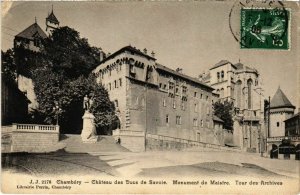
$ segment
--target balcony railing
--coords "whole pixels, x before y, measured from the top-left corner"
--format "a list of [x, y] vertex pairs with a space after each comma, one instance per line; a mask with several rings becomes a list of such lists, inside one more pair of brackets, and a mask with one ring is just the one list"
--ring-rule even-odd
[[12, 127], [12, 131], [29, 132], [44, 132], [55, 133], [59, 133], [59, 126], [57, 125], [46, 125], [30, 124], [13, 124]]
[[300, 141], [300, 136], [279, 136], [275, 137], [269, 137], [267, 138], [267, 142], [275, 142], [282, 141], [284, 139], [289, 139], [293, 142], [295, 142]]

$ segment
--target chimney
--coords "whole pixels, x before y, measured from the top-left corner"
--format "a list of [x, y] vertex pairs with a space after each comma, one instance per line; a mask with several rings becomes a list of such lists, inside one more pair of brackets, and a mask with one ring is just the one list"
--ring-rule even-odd
[[152, 51], [151, 55], [154, 59], [155, 55], [154, 51]]
[[144, 54], [147, 54], [147, 49], [145, 47], [143, 51], [144, 51]]
[[183, 68], [182, 70], [182, 68], [178, 68], [177, 67], [176, 72], [182, 73]]
[[99, 48], [99, 58], [100, 62], [104, 60], [105, 59], [105, 55], [103, 51], [102, 52], [102, 48]]

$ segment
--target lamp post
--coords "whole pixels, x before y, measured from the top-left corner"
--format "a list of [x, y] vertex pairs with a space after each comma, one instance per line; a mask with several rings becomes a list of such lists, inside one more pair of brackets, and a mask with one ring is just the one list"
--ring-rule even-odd
[[60, 109], [59, 105], [57, 101], [53, 102], [55, 103], [55, 107], [54, 105], [53, 110], [55, 111], [56, 119], [56, 124], [58, 127], [58, 122], [59, 114], [61, 110], [61, 107]]

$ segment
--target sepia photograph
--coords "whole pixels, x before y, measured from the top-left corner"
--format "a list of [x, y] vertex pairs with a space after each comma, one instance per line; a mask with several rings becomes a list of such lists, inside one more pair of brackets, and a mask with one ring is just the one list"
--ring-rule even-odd
[[300, 51], [300, 4], [295, 1], [254, 0], [146, 1], [1, 1], [1, 192], [17, 194], [212, 194], [300, 194]]

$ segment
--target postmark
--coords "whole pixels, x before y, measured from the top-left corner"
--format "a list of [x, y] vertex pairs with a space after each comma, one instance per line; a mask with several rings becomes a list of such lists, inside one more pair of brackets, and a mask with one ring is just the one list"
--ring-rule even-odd
[[288, 10], [281, 8], [262, 9], [260, 8], [242, 8], [241, 11], [241, 38], [240, 47], [244, 49], [246, 48], [267, 49], [289, 49], [289, 21], [290, 15]]

